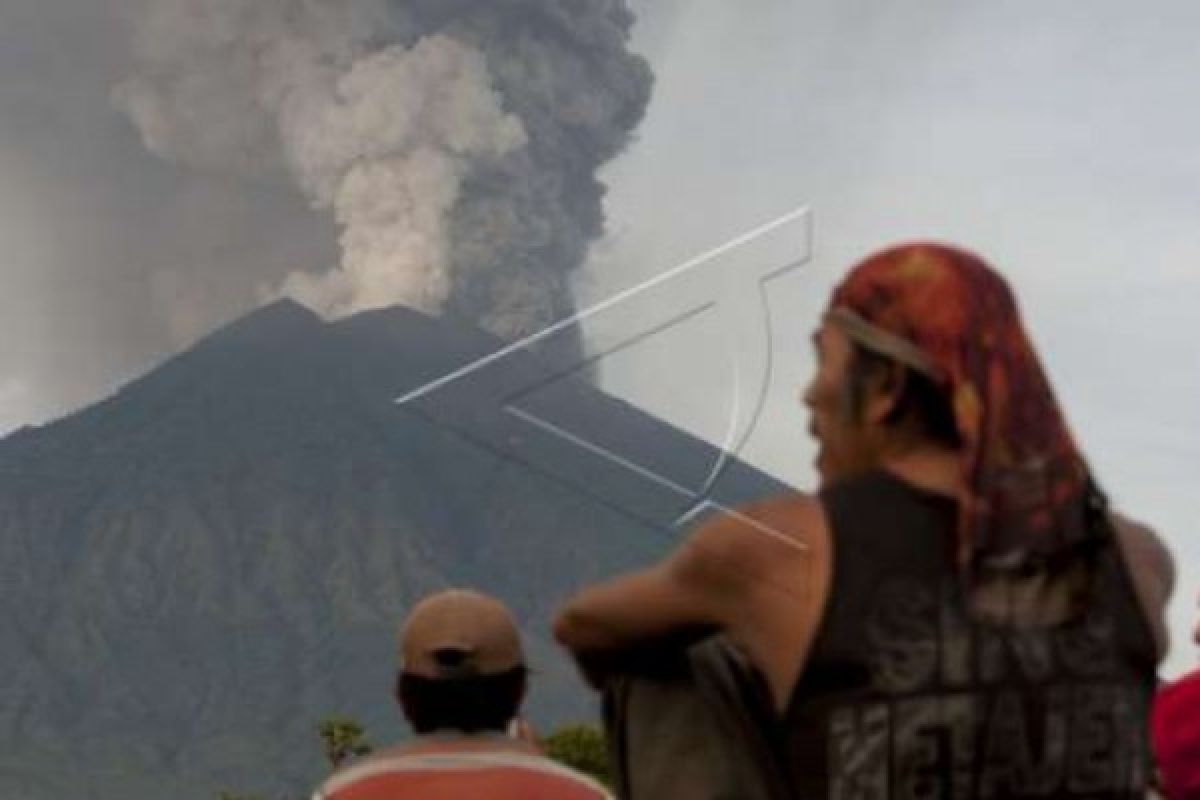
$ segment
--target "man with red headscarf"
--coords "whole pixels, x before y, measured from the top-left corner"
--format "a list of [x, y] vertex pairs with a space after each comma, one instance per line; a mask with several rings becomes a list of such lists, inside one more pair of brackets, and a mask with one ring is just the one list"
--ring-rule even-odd
[[663, 564], [584, 590], [569, 602], [555, 623], [556, 636], [586, 665], [660, 641], [720, 632], [753, 666], [767, 688], [771, 746], [793, 795], [806, 798], [1141, 797], [1151, 776], [1145, 730], [1156, 665], [1166, 648], [1162, 612], [1170, 588], [1171, 560], [1151, 532], [1112, 513], [1076, 445], [1019, 318], [1016, 303], [1005, 281], [977, 256], [949, 245], [921, 243], [890, 248], [857, 265], [837, 289], [814, 337], [819, 366], [804, 396], [818, 450], [819, 494], [775, 497], [704, 522]]

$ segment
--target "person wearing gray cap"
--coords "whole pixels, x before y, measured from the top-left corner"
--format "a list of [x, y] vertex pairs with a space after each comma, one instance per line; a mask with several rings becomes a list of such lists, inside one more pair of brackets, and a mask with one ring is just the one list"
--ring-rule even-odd
[[543, 756], [532, 742], [507, 735], [517, 719], [526, 688], [528, 672], [516, 624], [507, 608], [495, 598], [472, 590], [454, 589], [431, 594], [416, 605], [401, 627], [399, 641], [400, 668], [396, 684], [396, 698], [417, 739], [383, 750], [336, 771], [314, 794], [314, 800], [450, 800], [485, 797], [497, 800], [600, 800], [611, 797], [596, 781]]

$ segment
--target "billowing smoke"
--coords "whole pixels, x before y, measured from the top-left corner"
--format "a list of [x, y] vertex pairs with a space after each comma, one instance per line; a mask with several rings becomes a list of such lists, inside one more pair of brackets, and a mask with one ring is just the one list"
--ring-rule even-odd
[[304, 264], [268, 293], [287, 293], [332, 316], [397, 303], [465, 318], [509, 339], [529, 333], [571, 312], [570, 272], [582, 263], [589, 243], [603, 231], [601, 165], [621, 151], [644, 111], [652, 82], [647, 64], [626, 49], [632, 17], [622, 0], [145, 0], [133, 17], [136, 72], [114, 90], [115, 101], [136, 124], [147, 147], [161, 157], [198, 168], [293, 182], [314, 207], [331, 211], [340, 231], [341, 264]]

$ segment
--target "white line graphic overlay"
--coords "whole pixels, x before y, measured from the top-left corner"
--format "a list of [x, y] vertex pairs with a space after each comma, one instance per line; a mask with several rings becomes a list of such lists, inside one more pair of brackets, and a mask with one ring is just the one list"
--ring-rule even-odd
[[[770, 384], [773, 366], [765, 283], [809, 261], [812, 235], [811, 212], [802, 206], [693, 257], [641, 283], [401, 395], [395, 402], [459, 433], [506, 458], [517, 460], [658, 528], [675, 531], [709, 510], [735, 515], [762, 533], [801, 547], [793, 538], [772, 530], [717, 502], [711, 494], [722, 474], [754, 431]], [[655, 453], [638, 450], [639, 441], [597, 443], [539, 409], [538, 396], [547, 386], [576, 384], [575, 395], [583, 402], [596, 393], [571, 374], [608, 354], [633, 346], [700, 314], [712, 314], [727, 351], [731, 399], [728, 423], [715, 455], [706, 447], [706, 471], [699, 479], [681, 480], [655, 465]], [[537, 348], [571, 328], [602, 316], [607, 329], [621, 331], [615, 341], [578, 364], [550, 367], [536, 356]]]

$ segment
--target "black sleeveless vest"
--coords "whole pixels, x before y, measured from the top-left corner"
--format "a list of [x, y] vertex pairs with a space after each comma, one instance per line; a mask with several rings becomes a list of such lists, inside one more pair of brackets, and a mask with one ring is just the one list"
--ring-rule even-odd
[[1155, 677], [1155, 647], [1115, 541], [1103, 552], [1088, 613], [1076, 621], [1052, 628], [1008, 629], [975, 622], [970, 617], [953, 560], [956, 507], [954, 500], [918, 489], [885, 472], [875, 471], [824, 490], [820, 497], [830, 521], [834, 548], [834, 571], [829, 600], [806, 665], [782, 722], [780, 750], [798, 798], [860, 799], [905, 798], [1141, 798], [1150, 775], [1145, 719]]

